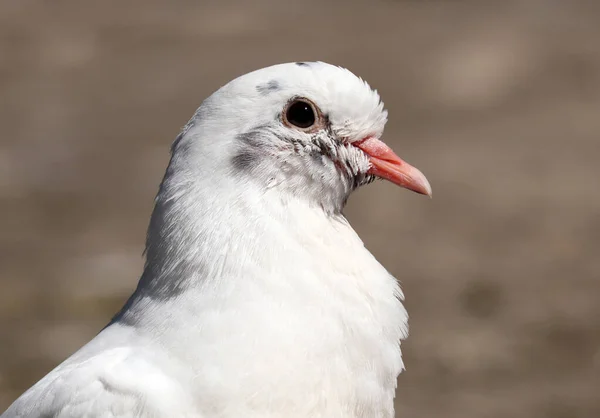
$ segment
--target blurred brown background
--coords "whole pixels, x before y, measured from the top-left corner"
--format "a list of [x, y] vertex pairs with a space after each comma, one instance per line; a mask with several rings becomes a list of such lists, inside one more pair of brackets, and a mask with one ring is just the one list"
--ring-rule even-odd
[[486, 1], [227, 1], [216, 2], [139, 0], [67, 1], [0, 0], [0, 221], [0, 411], [23, 391], [98, 332], [133, 289], [141, 271], [144, 236], [155, 193], [167, 163], [170, 143], [204, 98], [227, 81], [246, 72], [275, 63], [302, 60], [322, 60], [348, 67], [379, 90], [391, 114], [385, 136], [402, 157], [425, 171], [433, 186], [434, 200], [428, 200], [381, 182], [360, 191], [352, 199], [346, 212], [370, 249], [403, 283], [411, 320], [411, 335], [403, 346], [408, 370], [399, 378], [398, 417], [600, 417], [600, 162], [600, 2], [556, 0]]

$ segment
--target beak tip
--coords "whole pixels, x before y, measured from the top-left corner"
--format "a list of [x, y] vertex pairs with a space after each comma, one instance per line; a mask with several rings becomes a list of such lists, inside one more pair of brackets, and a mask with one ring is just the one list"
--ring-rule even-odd
[[419, 170], [413, 167], [412, 168], [413, 172], [411, 176], [413, 180], [416, 184], [414, 185], [416, 186], [414, 191], [416, 191], [421, 194], [428, 196], [430, 198], [432, 198], [432, 190], [431, 186], [429, 182], [423, 173]]
[[426, 179], [424, 184], [426, 192], [426, 194], [431, 200], [432, 198], [432, 189], [428, 181]]

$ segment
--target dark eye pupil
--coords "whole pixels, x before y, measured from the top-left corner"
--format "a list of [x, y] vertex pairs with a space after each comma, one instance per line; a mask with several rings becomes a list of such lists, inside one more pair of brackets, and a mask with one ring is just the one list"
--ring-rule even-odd
[[315, 123], [315, 115], [313, 109], [311, 105], [303, 101], [298, 101], [289, 106], [286, 115], [286, 117], [289, 123], [301, 128], [307, 128], [311, 126]]

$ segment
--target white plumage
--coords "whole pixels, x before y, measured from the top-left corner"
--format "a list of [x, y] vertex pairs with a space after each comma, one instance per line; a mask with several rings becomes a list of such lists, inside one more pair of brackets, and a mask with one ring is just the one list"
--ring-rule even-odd
[[[427, 195], [432, 192], [421, 173], [399, 160], [379, 141], [387, 116], [377, 93], [349, 71], [323, 63], [289, 63], [262, 69], [241, 77], [224, 86], [204, 102], [173, 144], [172, 158], [158, 194], [147, 237], [147, 261], [138, 288], [112, 322], [89, 343], [22, 395], [1, 417], [201, 417], [212, 418], [329, 417], [392, 417], [396, 380], [403, 367], [399, 343], [407, 334], [407, 316], [398, 284], [365, 247], [341, 213], [349, 193], [377, 175]], [[306, 99], [319, 114], [313, 127], [299, 129], [291, 124], [290, 103]]]

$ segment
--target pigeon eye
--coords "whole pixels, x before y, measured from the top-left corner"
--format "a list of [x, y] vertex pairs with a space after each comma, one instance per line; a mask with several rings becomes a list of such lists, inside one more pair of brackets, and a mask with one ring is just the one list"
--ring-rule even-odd
[[315, 124], [317, 116], [314, 106], [309, 101], [298, 99], [293, 101], [288, 105], [284, 115], [284, 122], [289, 125], [292, 125], [301, 129], [309, 129]]

